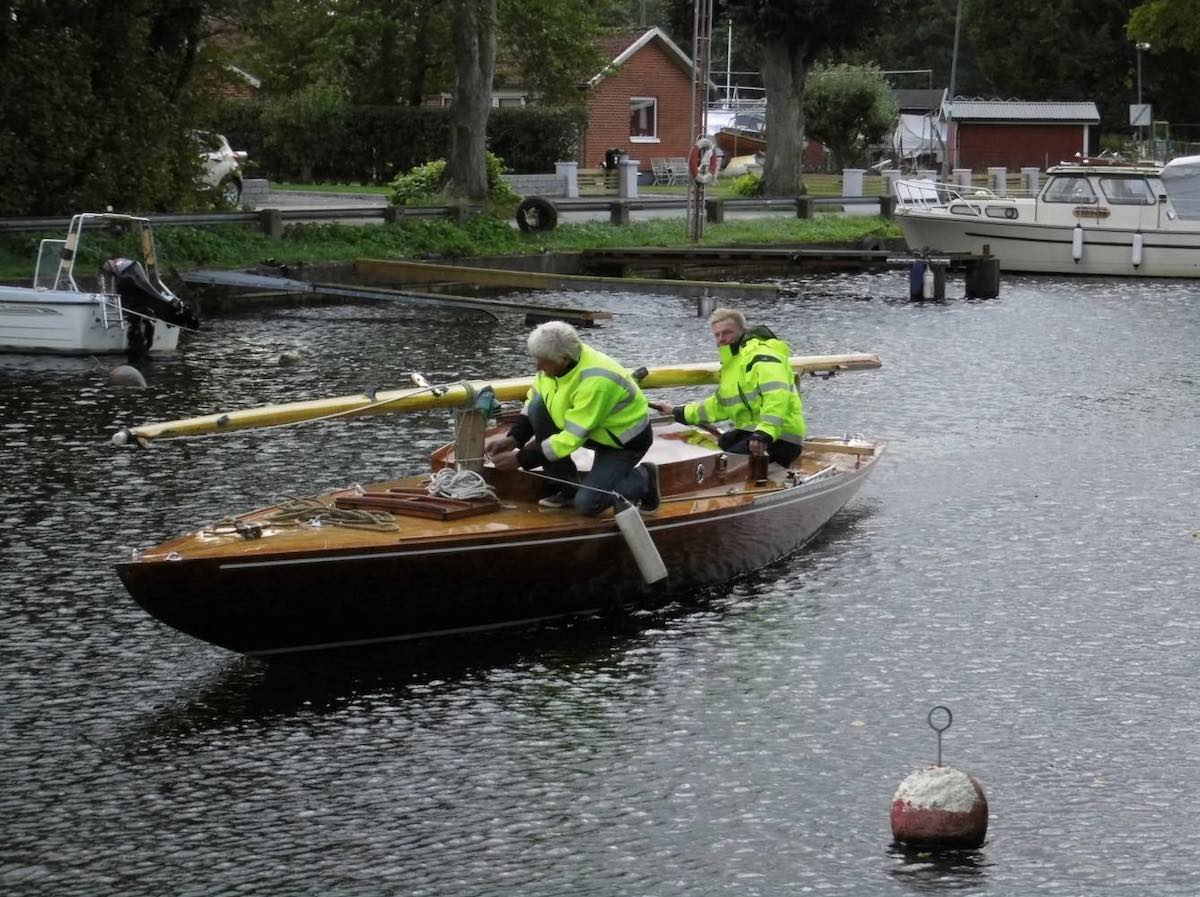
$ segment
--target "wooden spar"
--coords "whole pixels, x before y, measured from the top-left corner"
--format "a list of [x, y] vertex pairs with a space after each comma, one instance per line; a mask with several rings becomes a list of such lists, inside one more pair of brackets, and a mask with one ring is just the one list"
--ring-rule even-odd
[[359, 259], [354, 262], [355, 273], [361, 277], [390, 282], [448, 282], [472, 284], [495, 288], [522, 289], [578, 290], [591, 291], [602, 290], [646, 294], [659, 294], [686, 297], [707, 296], [741, 299], [747, 294], [778, 297], [778, 287], [773, 284], [751, 284], [703, 281], [589, 276], [534, 272], [405, 261], [369, 259]]
[[[498, 401], [524, 400], [533, 382], [532, 376], [487, 381], [483, 380], [461, 381], [443, 386], [409, 388], [256, 407], [122, 429], [112, 436], [112, 443], [119, 446], [135, 441], [142, 444], [151, 440], [213, 434], [245, 429], [278, 426], [332, 417], [356, 417], [386, 413], [471, 406], [482, 389], [491, 386]], [[652, 367], [639, 383], [646, 389], [712, 384], [718, 381], [720, 367], [718, 361]], [[870, 353], [817, 356], [792, 356], [791, 367], [800, 374], [876, 369], [882, 365], [879, 357]]]

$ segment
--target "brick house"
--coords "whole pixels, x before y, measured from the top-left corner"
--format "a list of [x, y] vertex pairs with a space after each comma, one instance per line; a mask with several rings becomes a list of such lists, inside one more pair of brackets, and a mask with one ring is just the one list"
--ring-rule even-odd
[[1071, 159], [1078, 153], [1086, 156], [1097, 141], [1100, 116], [1094, 102], [1040, 102], [1013, 100], [984, 100], [955, 97], [942, 105], [942, 118], [949, 121], [948, 143], [951, 167], [981, 171], [989, 167], [1005, 167], [1011, 171], [1026, 167], [1044, 168]]
[[607, 149], [619, 149], [640, 162], [639, 170], [650, 171], [652, 157], [686, 157], [691, 146], [692, 86], [692, 61], [659, 27], [644, 31], [622, 32], [602, 38], [598, 45], [601, 57], [610, 60], [587, 84], [588, 122], [582, 143], [580, 164], [581, 168], [594, 168], [603, 165]]

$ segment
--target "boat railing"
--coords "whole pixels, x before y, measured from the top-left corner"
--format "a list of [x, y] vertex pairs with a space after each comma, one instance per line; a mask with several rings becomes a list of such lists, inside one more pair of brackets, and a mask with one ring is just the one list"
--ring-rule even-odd
[[986, 214], [983, 203], [1012, 202], [1010, 197], [997, 195], [994, 191], [983, 187], [966, 186], [929, 180], [902, 179], [895, 182], [897, 208], [924, 209], [947, 209], [953, 213], [982, 217]]

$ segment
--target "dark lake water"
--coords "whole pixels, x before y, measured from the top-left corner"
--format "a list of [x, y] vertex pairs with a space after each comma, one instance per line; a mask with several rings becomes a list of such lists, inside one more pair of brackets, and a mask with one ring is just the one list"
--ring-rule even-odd
[[[175, 358], [147, 366], [148, 390], [111, 390], [91, 362], [0, 360], [0, 528], [2, 793], [0, 803], [0, 892], [9, 895], [688, 895], [1180, 895], [1200, 894], [1194, 847], [1200, 828], [1200, 504], [1197, 484], [1200, 284], [1008, 278], [999, 300], [910, 305], [902, 275], [823, 278], [788, 284], [785, 298], [743, 305], [753, 322], [770, 323], [799, 353], [878, 351], [885, 368], [805, 385], [810, 431], [887, 438], [891, 448], [864, 490], [807, 550], [752, 577], [646, 615], [586, 621], [517, 637], [447, 645], [415, 657], [401, 650], [268, 667], [192, 640], [150, 619], [127, 597], [111, 566], [131, 550], [271, 499], [414, 472], [449, 433], [445, 413], [324, 424], [116, 451], [107, 439], [118, 426], [268, 402], [402, 385], [413, 369], [435, 380], [525, 374], [524, 325], [516, 317], [493, 323], [361, 306], [314, 307], [216, 319]], [[937, 757], [925, 714], [938, 703], [953, 709], [943, 760], [979, 778], [992, 811], [986, 846], [959, 858], [905, 857], [892, 848], [888, 812], [898, 782]], [[684, 299], [572, 294], [553, 301], [614, 310], [616, 320], [584, 336], [630, 365], [713, 358], [706, 325]], [[299, 351], [298, 364], [280, 366], [279, 353]]]

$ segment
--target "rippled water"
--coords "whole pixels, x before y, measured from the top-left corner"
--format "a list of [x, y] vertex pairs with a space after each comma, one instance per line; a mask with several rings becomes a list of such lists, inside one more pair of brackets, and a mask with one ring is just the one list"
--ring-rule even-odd
[[[3, 763], [0, 888], [6, 894], [784, 895], [789, 894], [1196, 895], [1200, 890], [1192, 846], [1200, 821], [1197, 402], [1200, 305], [1195, 284], [1011, 278], [998, 301], [910, 305], [903, 275], [832, 277], [790, 284], [784, 299], [745, 304], [753, 320], [772, 324], [801, 353], [878, 351], [886, 368], [807, 384], [806, 405], [813, 432], [859, 432], [890, 440], [890, 451], [860, 495], [806, 551], [735, 585], [642, 617], [588, 621], [517, 637], [269, 667], [190, 640], [147, 617], [125, 594], [110, 565], [130, 550], [274, 498], [410, 472], [447, 436], [445, 414], [383, 418], [114, 451], [106, 440], [117, 426], [252, 404], [402, 384], [411, 369], [436, 379], [525, 373], [523, 324], [417, 316], [393, 307], [327, 306], [216, 320], [175, 359], [148, 366], [148, 391], [110, 390], [91, 362], [0, 360]], [[937, 755], [925, 714], [937, 703], [954, 710], [943, 759], [981, 780], [992, 810], [987, 845], [959, 858], [903, 856], [892, 848], [887, 809], [899, 780]], [[709, 358], [706, 325], [683, 299], [570, 295], [553, 300], [618, 312], [589, 338], [630, 365]]]

